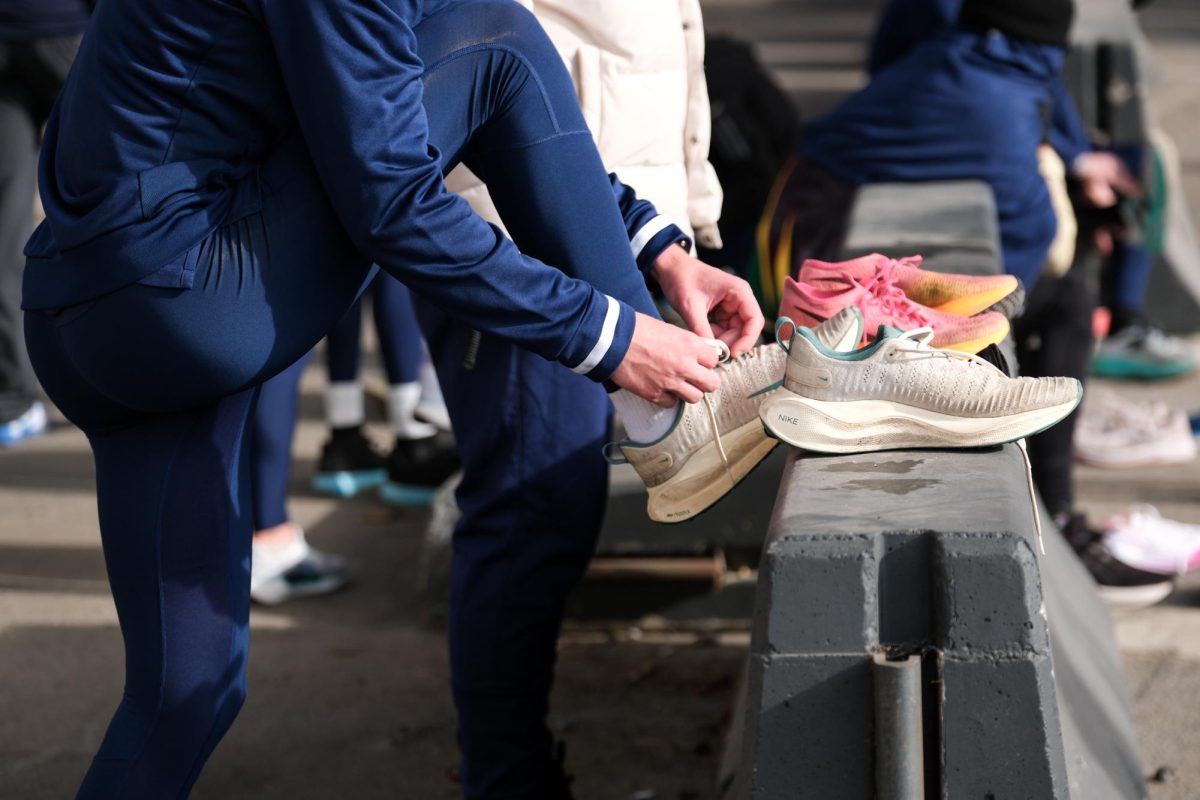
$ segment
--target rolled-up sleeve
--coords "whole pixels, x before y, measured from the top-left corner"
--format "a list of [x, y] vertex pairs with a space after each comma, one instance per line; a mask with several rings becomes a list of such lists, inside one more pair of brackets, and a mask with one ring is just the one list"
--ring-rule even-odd
[[412, 29], [421, 18], [422, 4], [413, 0], [258, 0], [257, 8], [268, 31], [301, 130], [322, 183], [340, 220], [358, 249], [431, 303], [483, 332], [496, 335], [599, 380], [607, 379], [626, 351], [633, 328], [633, 309], [552, 267], [520, 254], [512, 243], [473, 212], [465, 201], [444, 189], [440, 154], [430, 145], [423, 103], [422, 67]]

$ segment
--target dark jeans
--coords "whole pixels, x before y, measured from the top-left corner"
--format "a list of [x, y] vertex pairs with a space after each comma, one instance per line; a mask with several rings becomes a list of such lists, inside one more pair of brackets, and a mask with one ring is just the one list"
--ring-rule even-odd
[[[353, 248], [320, 186], [306, 150], [295, 144], [283, 148], [259, 171], [265, 194], [262, 211], [221, 228], [200, 246], [192, 289], [132, 285], [80, 306], [26, 316], [32, 361], [49, 396], [87, 433], [95, 455], [101, 536], [126, 650], [125, 692], [78, 796], [84, 800], [184, 797], [244, 702], [248, 628], [251, 515], [248, 437], [258, 385], [296, 362], [341, 319], [377, 271]], [[430, 312], [423, 321], [462, 450], [465, 475], [459, 498], [464, 515], [456, 533], [451, 602], [451, 671], [460, 717], [464, 791], [468, 798], [543, 798], [550, 773], [550, 746], [544, 718], [564, 595], [583, 573], [599, 526], [606, 472], [600, 454], [606, 400], [600, 386], [493, 338], [483, 344], [474, 371], [460, 368], [465, 321]], [[414, 29], [422, 59], [431, 144], [445, 155], [447, 171], [461, 155], [483, 179], [521, 250], [649, 314], [655, 310], [630, 249], [629, 236], [560, 57], [532, 16], [512, 3], [464, 2], [433, 16]], [[496, 30], [512, 30], [503, 47], [491, 47]]]
[[11, 421], [28, 409], [37, 396], [37, 385], [26, 354], [20, 308], [22, 277], [25, 260], [22, 250], [33, 228], [33, 207], [40, 132], [70, 67], [80, 40], [78, 36], [0, 43], [0, 423]]

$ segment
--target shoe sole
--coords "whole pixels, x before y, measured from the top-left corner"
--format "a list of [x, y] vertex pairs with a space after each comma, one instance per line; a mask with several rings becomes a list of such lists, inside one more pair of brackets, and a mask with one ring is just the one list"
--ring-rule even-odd
[[1130, 359], [1101, 356], [1094, 358], [1091, 367], [1092, 374], [1098, 377], [1118, 379], [1147, 380], [1160, 380], [1178, 377], [1191, 372], [1195, 367], [1194, 362], [1172, 362], [1156, 364]]
[[312, 489], [321, 494], [342, 498], [350, 498], [365, 490], [380, 486], [387, 480], [387, 470], [346, 471], [348, 472], [321, 473], [314, 476], [311, 483]]
[[764, 435], [761, 422], [756, 418], [722, 437], [722, 443], [730, 460], [728, 473], [715, 442], [708, 442], [691, 455], [682, 469], [663, 484], [648, 489], [647, 513], [653, 521], [665, 523], [679, 523], [692, 518], [709, 508], [735, 487], [774, 449], [778, 442]]
[[949, 343], [939, 342], [933, 346], [944, 349], [949, 349], [972, 354], [978, 353], [994, 344], [998, 345], [1007, 338], [1011, 330], [1011, 325], [1005, 324], [1003, 328], [991, 334], [979, 338]]
[[905, 449], [986, 447], [1015, 441], [1045, 430], [1063, 419], [1078, 405], [1080, 398], [1053, 406], [1003, 417], [960, 417], [887, 401], [868, 400], [836, 402], [815, 400], [787, 392], [764, 403], [760, 410], [761, 421], [770, 434], [795, 447], [816, 452], [843, 454]]
[[382, 501], [390, 505], [409, 507], [423, 507], [431, 505], [433, 497], [438, 487], [424, 487], [385, 481], [379, 488], [379, 496]]
[[[1074, 458], [1077, 463], [1095, 468], [1116, 470], [1178, 465], [1192, 463], [1197, 457], [1197, 450], [1194, 448], [1143, 456], [1138, 458], [1128, 458], [1123, 460], [1107, 459], [1103, 457], [1094, 457], [1075, 452]], [[1118, 456], [1121, 451], [1115, 451]]]
[[1160, 584], [1153, 584], [1145, 586], [1125, 587], [1109, 586], [1097, 584], [1097, 591], [1106, 604], [1115, 609], [1130, 610], [1136, 610], [1151, 607], [1163, 601], [1174, 591], [1175, 585], [1173, 581], [1167, 581]]
[[938, 311], [968, 317], [990, 311], [997, 311], [1010, 320], [1022, 308], [1024, 301], [1024, 291], [1019, 284], [1008, 291], [995, 291], [957, 298], [934, 308]]

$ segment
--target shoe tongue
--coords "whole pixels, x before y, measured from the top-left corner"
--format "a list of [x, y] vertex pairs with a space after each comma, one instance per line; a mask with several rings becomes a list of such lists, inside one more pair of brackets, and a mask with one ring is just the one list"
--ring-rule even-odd
[[876, 339], [878, 340], [898, 338], [905, 332], [898, 328], [884, 324], [879, 324], [876, 334]]

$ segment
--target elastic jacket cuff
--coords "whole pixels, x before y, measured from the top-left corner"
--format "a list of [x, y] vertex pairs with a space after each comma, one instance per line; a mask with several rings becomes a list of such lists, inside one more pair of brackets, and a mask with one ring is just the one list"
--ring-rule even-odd
[[664, 216], [658, 215], [646, 222], [637, 232], [631, 240], [631, 248], [639, 269], [645, 274], [659, 257], [667, 248], [681, 242], [690, 252], [692, 245], [690, 237], [681, 229]]
[[585, 321], [577, 333], [572, 347], [568, 348], [569, 352], [583, 352], [582, 358], [568, 356], [563, 362], [575, 372], [599, 383], [607, 380], [623, 360], [633, 336], [635, 321], [635, 313], [631, 307], [609, 296], [597, 293], [597, 297], [603, 301]]

